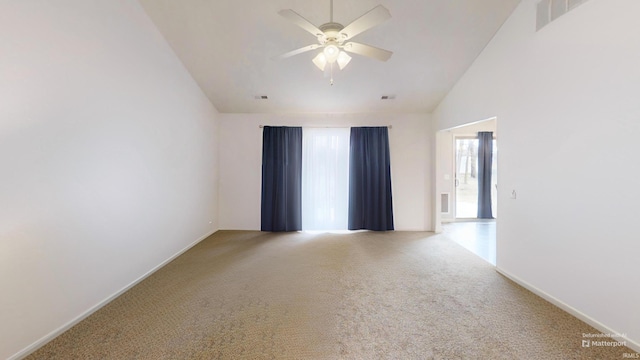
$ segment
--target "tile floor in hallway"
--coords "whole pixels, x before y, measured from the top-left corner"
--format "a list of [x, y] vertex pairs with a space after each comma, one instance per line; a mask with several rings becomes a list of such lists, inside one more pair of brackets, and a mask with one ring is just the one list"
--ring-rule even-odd
[[462, 221], [447, 223], [443, 224], [443, 234], [493, 265], [496, 265], [496, 224], [495, 220], [478, 220], [476, 221]]

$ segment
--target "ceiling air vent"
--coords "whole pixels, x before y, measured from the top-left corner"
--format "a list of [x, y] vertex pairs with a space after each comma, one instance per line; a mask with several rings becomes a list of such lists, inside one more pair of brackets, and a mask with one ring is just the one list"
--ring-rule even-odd
[[256, 95], [254, 98], [258, 100], [268, 100], [268, 96], [266, 95]]
[[382, 95], [381, 98], [381, 100], [391, 100], [395, 99], [395, 95]]

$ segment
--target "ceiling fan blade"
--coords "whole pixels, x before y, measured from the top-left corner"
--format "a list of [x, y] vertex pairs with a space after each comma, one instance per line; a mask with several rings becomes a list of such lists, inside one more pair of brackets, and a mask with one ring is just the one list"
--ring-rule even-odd
[[373, 27], [382, 23], [392, 17], [388, 9], [381, 5], [377, 6], [357, 19], [340, 31], [339, 34], [341, 36], [345, 39], [349, 39], [354, 37], [359, 34]]
[[349, 42], [344, 44], [343, 48], [345, 51], [360, 55], [370, 57], [382, 61], [386, 61], [392, 56], [393, 52], [368, 45], [353, 42]]
[[303, 29], [307, 31], [317, 37], [323, 35], [323, 32], [317, 27], [304, 18], [300, 15], [294, 11], [290, 9], [285, 9], [287, 10], [282, 10], [277, 13], [286, 18]]
[[285, 53], [280, 55], [273, 58], [275, 60], [280, 60], [294, 56], [308, 51], [314, 50], [320, 47], [320, 45], [318, 44], [313, 44]]

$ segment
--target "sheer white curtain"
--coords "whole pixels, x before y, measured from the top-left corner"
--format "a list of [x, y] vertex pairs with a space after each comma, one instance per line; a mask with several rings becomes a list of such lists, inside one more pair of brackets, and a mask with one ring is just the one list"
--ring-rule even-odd
[[302, 230], [346, 230], [348, 223], [349, 157], [349, 148], [350, 128], [303, 128], [302, 191]]

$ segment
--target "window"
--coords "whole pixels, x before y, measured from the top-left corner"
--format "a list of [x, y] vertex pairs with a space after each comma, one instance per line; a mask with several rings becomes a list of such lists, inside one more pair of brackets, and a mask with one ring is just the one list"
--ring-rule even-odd
[[349, 175], [349, 148], [350, 128], [304, 128], [303, 140], [302, 177], [302, 230], [346, 230], [348, 223]]

